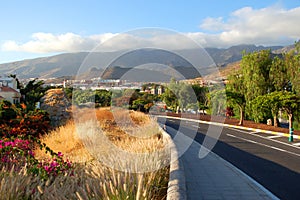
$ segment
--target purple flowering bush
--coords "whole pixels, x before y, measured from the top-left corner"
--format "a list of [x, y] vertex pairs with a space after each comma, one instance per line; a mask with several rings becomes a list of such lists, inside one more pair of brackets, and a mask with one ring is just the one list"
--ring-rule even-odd
[[33, 152], [31, 151], [30, 144], [28, 140], [24, 140], [17, 138], [16, 139], [10, 138], [11, 139], [7, 138], [0, 140], [0, 158], [2, 165], [5, 165], [11, 167], [12, 165], [16, 165], [20, 166], [25, 164], [27, 159], [29, 158], [29, 159], [34, 156]]
[[[13, 166], [15, 171], [19, 170], [25, 166], [29, 172], [35, 175], [40, 175], [43, 179], [47, 179], [50, 176], [56, 176], [63, 173], [68, 172], [68, 170], [72, 168], [72, 163], [68, 159], [64, 160], [62, 152], [55, 153], [48, 147], [40, 142], [40, 140], [35, 138], [31, 141], [29, 139], [11, 138], [0, 139], [0, 155], [1, 167], [6, 167], [10, 170]], [[45, 149], [46, 153], [49, 153], [51, 158], [44, 160], [40, 161], [36, 159], [33, 150], [34, 143], [38, 143], [40, 148], [41, 149]]]
[[43, 161], [38, 163], [37, 168], [38, 169], [40, 170], [41, 168], [41, 174], [42, 174], [46, 177], [51, 175], [56, 176], [59, 174], [64, 174], [62, 173], [68, 172], [68, 170], [72, 168], [72, 164], [68, 159], [64, 160], [63, 158], [63, 154], [60, 152], [58, 152], [57, 156], [53, 157], [52, 158], [47, 160], [43, 160]]

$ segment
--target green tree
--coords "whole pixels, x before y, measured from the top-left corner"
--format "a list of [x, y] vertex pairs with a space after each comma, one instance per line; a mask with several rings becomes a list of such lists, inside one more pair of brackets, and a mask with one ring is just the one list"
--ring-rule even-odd
[[270, 50], [262, 50], [262, 51], [245, 54], [243, 56], [241, 63], [241, 76], [243, 81], [242, 81], [244, 89], [242, 92], [244, 93], [245, 99], [248, 103], [252, 100], [258, 96], [266, 94], [269, 92], [271, 92], [272, 88], [270, 81], [269, 76], [270, 69], [272, 65], [272, 59]]
[[245, 98], [243, 94], [238, 92], [226, 91], [226, 96], [228, 101], [233, 104], [233, 105], [238, 106], [240, 114], [240, 118], [239, 125], [243, 125], [245, 116], [245, 115], [244, 111], [245, 113], [246, 102]]
[[291, 90], [297, 94], [298, 95], [300, 95], [300, 43], [299, 41], [295, 43], [295, 48], [290, 51], [284, 55], [284, 60], [285, 64], [287, 67], [288, 74], [291, 85]]
[[69, 101], [70, 100], [71, 102], [73, 93], [73, 88], [71, 87], [67, 87], [63, 89]]
[[96, 90], [95, 92], [94, 90], [95, 98], [95, 103], [98, 105], [103, 107], [110, 106], [111, 102], [111, 98], [112, 94], [110, 91], [104, 90]]
[[0, 100], [0, 123], [3, 122], [5, 122], [16, 118], [17, 114], [16, 109], [16, 107], [8, 101], [6, 100]]
[[140, 111], [145, 112], [145, 107], [144, 107], [147, 103], [145, 100], [141, 99], [136, 99], [138, 100], [134, 100], [132, 104], [132, 108], [135, 110], [136, 110]]
[[254, 113], [253, 111], [255, 121], [258, 122], [265, 120], [268, 118], [269, 118], [270, 112], [273, 117], [273, 121], [274, 127], [278, 127], [278, 122], [277, 118], [279, 111], [281, 108], [282, 107], [281, 102], [282, 91], [278, 91], [270, 93], [269, 94], [256, 97], [255, 99], [251, 101], [251, 103]]
[[207, 94], [208, 104], [210, 111], [212, 115], [223, 115], [225, 114], [226, 106], [226, 94], [225, 90], [214, 90]]
[[293, 115], [298, 111], [299, 107], [300, 101], [299, 97], [291, 92], [282, 91], [280, 95], [280, 100], [282, 109], [287, 113], [289, 121], [289, 128], [291, 129], [293, 126]]
[[[183, 82], [179, 82], [172, 78], [170, 82], [167, 86], [167, 89], [171, 91], [175, 96], [177, 100], [178, 104], [177, 108], [180, 108], [183, 112], [187, 107], [188, 105], [195, 104], [197, 105], [197, 98], [194, 91], [191, 86]], [[176, 101], [173, 101], [173, 103], [176, 103]]]
[[166, 103], [166, 105], [174, 111], [176, 111], [177, 106], [179, 105], [178, 100], [175, 94], [167, 87], [165, 90], [165, 92], [160, 96], [162, 97], [160, 97], [162, 101]]
[[274, 127], [278, 127], [278, 122], [277, 118], [278, 114], [279, 111], [282, 106], [281, 98], [282, 94], [282, 91], [277, 91], [266, 95], [266, 102], [265, 102], [269, 107], [271, 111], [273, 117], [273, 121]]
[[181, 110], [185, 110], [189, 104], [196, 104], [197, 103], [196, 98], [193, 98], [193, 95], [194, 93], [191, 87], [188, 85], [184, 83], [180, 83], [179, 87], [180, 86], [178, 94], [179, 101], [179, 105], [181, 108]]
[[74, 89], [73, 92], [72, 96], [73, 100], [73, 102], [74, 102], [78, 105], [84, 103], [91, 102], [95, 102], [95, 94], [92, 90], [88, 90]]
[[23, 86], [20, 90], [20, 92], [24, 98], [23, 101], [27, 106], [27, 110], [34, 110], [36, 102], [37, 102], [44, 96], [46, 91], [47, 91], [47, 88], [44, 87], [44, 82], [40, 80], [36, 79], [35, 79], [28, 82], [24, 88]]
[[244, 76], [241, 75], [241, 71], [236, 71], [238, 72], [233, 72], [232, 74], [228, 76], [229, 83], [226, 86], [226, 96], [229, 104], [230, 104], [234, 107], [238, 107], [239, 113], [240, 118], [239, 125], [243, 125], [245, 116], [246, 100], [245, 95], [247, 87], [245, 85], [244, 80]]
[[272, 91], [278, 91], [289, 90], [289, 84], [290, 82], [288, 74], [288, 70], [286, 64], [283, 59], [277, 56], [272, 60], [272, 64], [270, 70], [269, 75], [271, 86], [273, 86]]
[[199, 85], [192, 85], [192, 89], [193, 89], [195, 94], [197, 98], [198, 104], [198, 108], [203, 111], [204, 114], [204, 110], [208, 109], [207, 102], [208, 101], [207, 98], [207, 93], [209, 92], [208, 87], [204, 87]]

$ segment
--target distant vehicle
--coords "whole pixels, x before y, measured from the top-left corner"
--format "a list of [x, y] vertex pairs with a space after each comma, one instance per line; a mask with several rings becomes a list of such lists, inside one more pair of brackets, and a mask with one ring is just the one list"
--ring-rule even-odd
[[192, 109], [187, 109], [187, 111], [185, 112], [193, 114], [197, 114], [197, 111], [196, 111]]

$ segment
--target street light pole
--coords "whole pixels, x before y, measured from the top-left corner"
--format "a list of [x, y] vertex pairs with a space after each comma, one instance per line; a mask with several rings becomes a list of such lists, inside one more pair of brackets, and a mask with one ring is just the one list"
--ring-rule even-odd
[[289, 130], [290, 135], [289, 138], [289, 142], [293, 142], [293, 130], [295, 129], [291, 128]]

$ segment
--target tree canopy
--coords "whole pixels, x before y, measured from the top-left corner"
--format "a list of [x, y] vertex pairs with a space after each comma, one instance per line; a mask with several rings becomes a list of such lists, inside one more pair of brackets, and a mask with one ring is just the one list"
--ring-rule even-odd
[[300, 43], [298, 42], [293, 50], [290, 51], [281, 55], [275, 55], [269, 50], [264, 50], [251, 53], [243, 53], [243, 55], [239, 70], [233, 72], [228, 78], [228, 83], [226, 86], [227, 103], [232, 105], [240, 110], [240, 123], [243, 121], [242, 117], [244, 116], [248, 119], [260, 122], [265, 122], [268, 118], [273, 117], [274, 126], [278, 126], [277, 119], [279, 111], [284, 111], [289, 118], [290, 129], [292, 126], [293, 115], [297, 114], [300, 94]]

